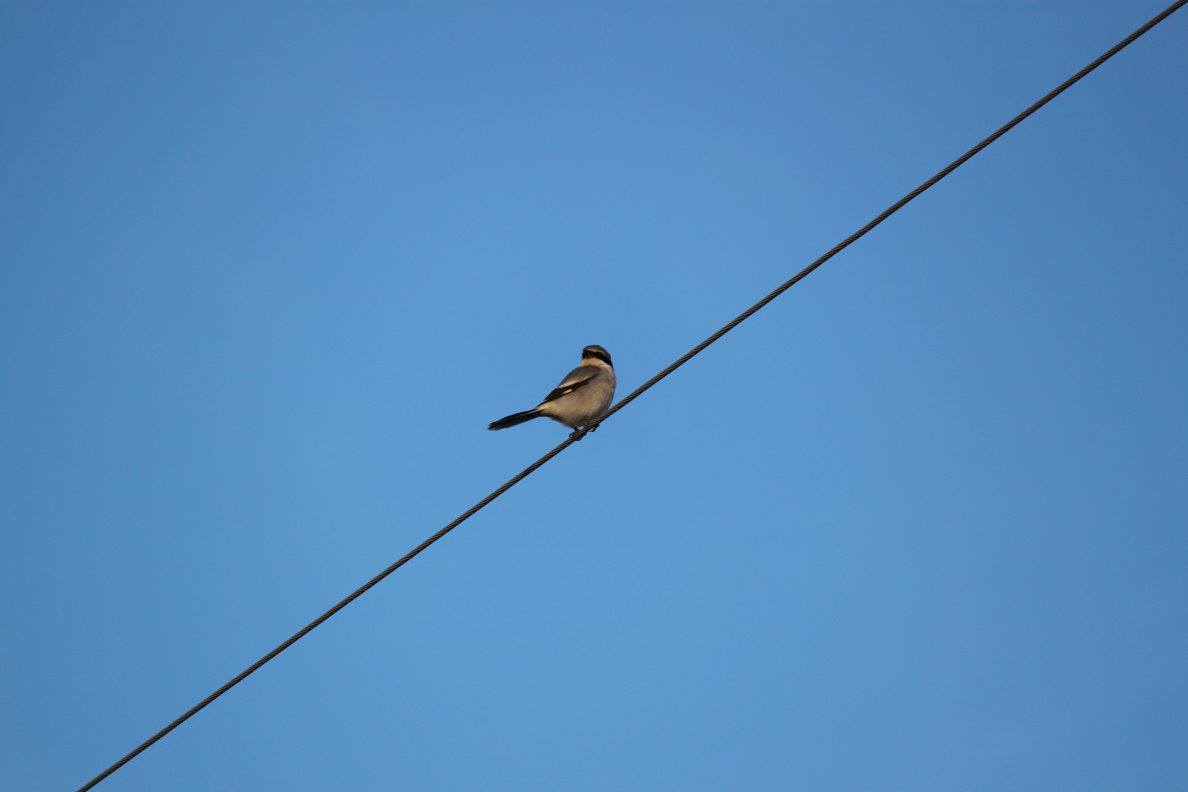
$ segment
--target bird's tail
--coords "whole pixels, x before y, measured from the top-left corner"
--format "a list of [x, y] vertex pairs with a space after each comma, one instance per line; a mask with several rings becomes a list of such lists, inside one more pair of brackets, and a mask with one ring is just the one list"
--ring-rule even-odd
[[515, 426], [543, 415], [537, 407], [531, 410], [515, 413], [502, 418], [491, 423], [488, 428], [490, 430], [499, 430]]

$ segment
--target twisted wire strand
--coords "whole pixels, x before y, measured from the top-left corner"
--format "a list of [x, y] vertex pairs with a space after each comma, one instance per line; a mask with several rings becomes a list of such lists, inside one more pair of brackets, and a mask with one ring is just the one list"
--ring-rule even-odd
[[577, 431], [414, 548], [335, 604], [315, 619], [147, 739], [81, 787], [80, 792], [90, 790], [162, 738], [266, 664], [514, 486], [683, 365], [890, 217], [921, 194], [933, 186], [1182, 7], [1188, 0], [1177, 0], [1038, 100], [1004, 124], [797, 273], [788, 279], [619, 401], [595, 422]]

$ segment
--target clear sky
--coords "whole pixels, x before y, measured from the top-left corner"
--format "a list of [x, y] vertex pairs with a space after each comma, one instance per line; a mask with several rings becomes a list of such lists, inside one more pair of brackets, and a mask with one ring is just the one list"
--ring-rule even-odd
[[[1159, 10], [1163, 1], [1020, 3], [6, 3], [0, 12], [1, 480], [2, 484], [0, 773], [7, 789], [62, 790], [82, 783], [564, 437], [550, 421], [490, 434], [488, 421], [534, 404], [593, 342], [612, 351], [624, 394]], [[1179, 14], [110, 779], [109, 790], [409, 789], [414, 790], [1169, 790], [1188, 777], [1188, 367], [1185, 362], [1188, 294], [1188, 11]]]

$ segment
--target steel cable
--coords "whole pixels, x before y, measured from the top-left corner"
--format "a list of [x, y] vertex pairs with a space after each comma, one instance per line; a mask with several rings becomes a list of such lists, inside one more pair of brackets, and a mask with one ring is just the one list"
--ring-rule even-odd
[[576, 432], [365, 583], [132, 750], [80, 788], [81, 792], [92, 788], [235, 686], [483, 508], [605, 421], [740, 324], [962, 165], [1183, 6], [1188, 0], [1177, 0], [1151, 19], [939, 171], [737, 316], [619, 401], [591, 426]]

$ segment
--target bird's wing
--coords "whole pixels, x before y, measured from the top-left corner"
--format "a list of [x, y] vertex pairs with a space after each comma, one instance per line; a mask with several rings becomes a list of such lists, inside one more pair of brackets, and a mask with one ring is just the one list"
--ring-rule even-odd
[[589, 384], [601, 371], [597, 366], [579, 366], [573, 370], [542, 400], [542, 404], [550, 402], [575, 391]]

